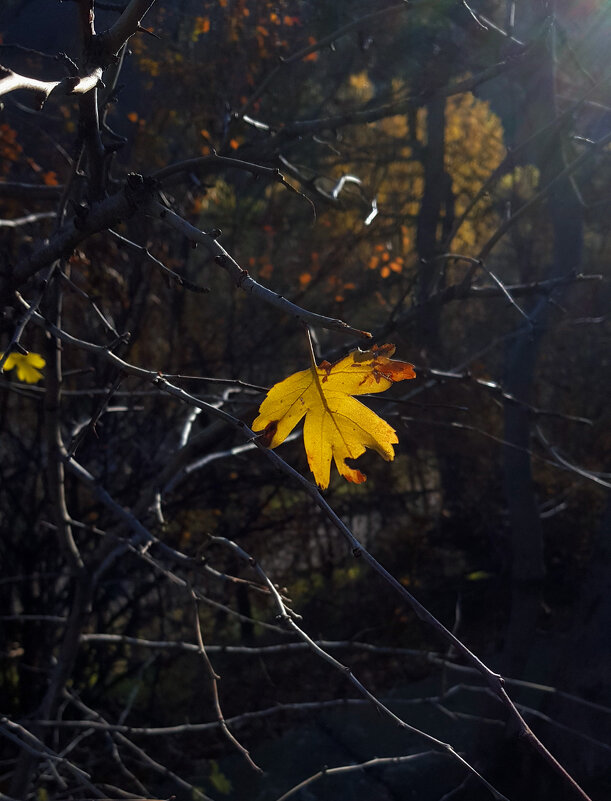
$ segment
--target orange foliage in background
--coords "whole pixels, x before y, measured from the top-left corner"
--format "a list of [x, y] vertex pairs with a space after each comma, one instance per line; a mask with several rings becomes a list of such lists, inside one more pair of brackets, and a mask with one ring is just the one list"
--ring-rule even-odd
[[0, 170], [3, 175], [7, 175], [10, 171], [12, 164], [18, 161], [23, 151], [22, 147], [17, 140], [17, 132], [7, 123], [0, 123], [0, 157], [1, 163]]

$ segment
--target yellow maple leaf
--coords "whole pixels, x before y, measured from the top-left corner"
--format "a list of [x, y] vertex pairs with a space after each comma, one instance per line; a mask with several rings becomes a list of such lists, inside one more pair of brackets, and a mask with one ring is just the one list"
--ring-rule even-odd
[[[8, 355], [3, 368], [5, 372], [16, 368], [18, 380], [28, 383], [36, 383], [44, 377], [38, 368], [44, 367], [46, 363], [44, 359], [40, 354], [33, 352], [26, 354], [22, 354], [13, 352]], [[4, 354], [0, 353], [0, 359]]]
[[305, 415], [304, 443], [310, 468], [319, 487], [326, 489], [329, 484], [332, 457], [340, 474], [352, 483], [363, 483], [367, 478], [362, 472], [348, 465], [345, 460], [359, 458], [367, 448], [375, 450], [388, 462], [394, 458], [393, 444], [399, 442], [395, 430], [384, 420], [352, 396], [386, 391], [395, 382], [415, 377], [413, 366], [409, 363], [388, 358], [394, 354], [395, 345], [386, 344], [368, 351], [356, 350], [333, 364], [323, 361], [318, 367], [313, 360], [309, 369], [295, 373], [272, 387], [259, 408], [259, 415], [252, 424], [253, 431], [262, 431], [262, 440], [272, 449], [282, 443]]

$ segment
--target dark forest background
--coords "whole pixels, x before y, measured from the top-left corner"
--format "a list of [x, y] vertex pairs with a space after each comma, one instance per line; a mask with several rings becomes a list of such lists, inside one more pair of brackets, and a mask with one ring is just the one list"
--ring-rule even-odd
[[[4, 2], [0, 14], [0, 354], [40, 354], [42, 379], [4, 369], [0, 389], [0, 799], [162, 798], [423, 800], [607, 798], [611, 794], [611, 573], [609, 304], [611, 120], [609, 53], [611, 9], [605, 0], [350, 2], [346, 0], [173, 0], [113, 2]], [[369, 481], [353, 486], [334, 474], [322, 500], [313, 486], [300, 435], [279, 447], [275, 463], [248, 430], [268, 387], [309, 364], [307, 335], [285, 299], [316, 315], [348, 322], [348, 330], [308, 317], [318, 359], [336, 360], [355, 348], [394, 342], [398, 358], [415, 363], [417, 378], [365, 401], [393, 425], [400, 439], [393, 462], [369, 452], [359, 460]], [[394, 589], [372, 565], [371, 554], [399, 581]], [[452, 641], [452, 634], [488, 667], [482, 669]], [[331, 509], [360, 542], [355, 548]], [[259, 284], [281, 297], [267, 304]], [[424, 619], [413, 597], [441, 624]], [[542, 742], [572, 778], [544, 755]], [[506, 702], [495, 673], [505, 676]]]

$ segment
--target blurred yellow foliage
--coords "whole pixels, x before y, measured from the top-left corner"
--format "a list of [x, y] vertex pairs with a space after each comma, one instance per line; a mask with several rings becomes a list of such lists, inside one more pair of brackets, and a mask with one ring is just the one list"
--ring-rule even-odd
[[374, 89], [371, 81], [368, 76], [367, 71], [363, 71], [349, 76], [349, 84], [352, 89], [356, 91], [361, 101], [368, 101], [373, 97]]
[[[403, 272], [408, 262], [415, 263], [414, 246], [418, 219], [424, 188], [423, 152], [427, 145], [426, 133], [427, 109], [421, 107], [413, 115], [399, 114], [350, 130], [349, 143], [359, 159], [335, 165], [334, 174], [338, 179], [346, 172], [358, 176], [366, 196], [375, 197], [379, 211], [400, 221], [389, 243], [380, 247], [385, 253], [371, 254], [371, 244], [362, 256], [362, 261], [369, 269], [378, 270], [381, 278], [388, 278], [394, 273]], [[451, 180], [453, 216], [456, 220], [468, 207], [489, 175], [498, 167], [505, 155], [501, 121], [486, 102], [478, 99], [470, 92], [448, 98], [445, 113], [445, 168]], [[449, 245], [452, 251], [473, 255], [498, 226], [497, 205], [487, 193], [474, 206]], [[345, 224], [350, 227], [363, 224], [364, 214], [356, 207], [346, 217]], [[366, 87], [367, 73], [350, 76], [350, 85], [357, 89]], [[533, 180], [531, 172], [517, 174], [521, 185]], [[397, 95], [403, 91], [399, 84], [393, 87]]]

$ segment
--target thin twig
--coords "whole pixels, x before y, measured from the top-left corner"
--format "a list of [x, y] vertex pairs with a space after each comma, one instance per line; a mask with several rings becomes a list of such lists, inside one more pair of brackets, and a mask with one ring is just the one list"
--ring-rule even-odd
[[203, 640], [200, 621], [197, 595], [192, 591], [195, 627], [197, 642], [197, 652], [201, 655], [210, 680], [212, 694], [215, 711], [219, 725], [224, 735], [229, 741], [244, 757], [248, 765], [258, 773], [263, 774], [262, 770], [253, 760], [248, 751], [236, 738], [229, 729], [221, 708], [218, 690], [218, 680], [221, 678], [216, 674], [208, 656]]
[[606, 488], [611, 488], [611, 482], [606, 481], [593, 471], [589, 471], [569, 461], [559, 454], [557, 449], [552, 446], [544, 435], [540, 426], [536, 426], [537, 434], [542, 443], [545, 447], [552, 455], [557, 462], [565, 468], [574, 472]]
[[471, 764], [455, 751], [452, 746], [409, 724], [393, 712], [365, 687], [348, 666], [340, 662], [315, 643], [304, 630], [299, 627], [293, 618], [288, 612], [277, 590], [259, 563], [242, 548], [234, 542], [223, 537], [211, 537], [211, 541], [224, 545], [229, 548], [255, 571], [263, 583], [267, 585], [273, 598], [279, 614], [284, 624], [309, 646], [311, 651], [345, 675], [361, 695], [371, 702], [380, 713], [404, 731], [408, 732], [427, 742], [437, 750], [459, 762], [465, 769], [476, 777], [489, 791], [497, 801], [508, 801], [505, 796], [481, 775]]
[[112, 229], [108, 229], [108, 232], [123, 245], [143, 256], [148, 261], [161, 269], [163, 273], [180, 286], [192, 291], [203, 294], [209, 292], [208, 288], [192, 282], [170, 268], [157, 258], [151, 254], [147, 248], [136, 243], [125, 237]]
[[0, 722], [0, 734], [15, 743], [24, 751], [31, 755], [43, 760], [48, 760], [60, 765], [73, 775], [79, 782], [85, 788], [97, 798], [103, 798], [105, 794], [99, 791], [97, 787], [91, 782], [89, 774], [84, 771], [65, 758], [59, 756], [38, 738], [24, 727], [6, 717], [1, 717]]
[[296, 785], [275, 800], [278, 801], [285, 801], [298, 793], [303, 789], [307, 787], [321, 779], [329, 776], [340, 775], [357, 771], [362, 771], [372, 768], [392, 767], [407, 764], [425, 758], [433, 756], [438, 757], [440, 752], [428, 751], [397, 757], [388, 757], [374, 758], [360, 763], [349, 765], [344, 765], [331, 768], [324, 768]]
[[89, 725], [93, 728], [97, 728], [106, 731], [115, 731], [115, 737], [120, 744], [137, 755], [140, 760], [150, 769], [164, 777], [173, 781], [180, 787], [188, 792], [190, 797], [207, 801], [214, 801], [197, 788], [157, 761], [123, 734], [117, 731], [117, 727], [108, 724], [101, 714], [87, 706], [73, 692], [65, 691], [64, 695], [82, 712], [94, 719], [82, 722]]

